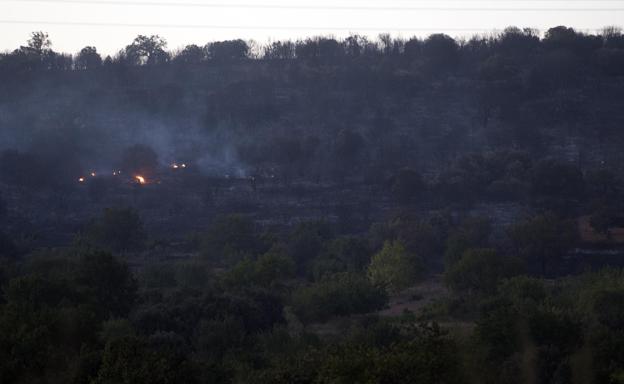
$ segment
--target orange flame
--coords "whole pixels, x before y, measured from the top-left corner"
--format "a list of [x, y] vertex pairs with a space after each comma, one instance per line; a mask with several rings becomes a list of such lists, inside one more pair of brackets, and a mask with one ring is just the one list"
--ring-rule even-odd
[[135, 179], [139, 182], [137, 183], [144, 185], [142, 184], [146, 184], [146, 180], [143, 176], [137, 175], [136, 174]]

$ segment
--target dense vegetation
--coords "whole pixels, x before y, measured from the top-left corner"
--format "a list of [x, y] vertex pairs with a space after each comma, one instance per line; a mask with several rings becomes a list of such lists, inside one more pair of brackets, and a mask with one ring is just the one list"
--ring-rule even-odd
[[[122, 152], [135, 143], [152, 145], [161, 161], [185, 159], [209, 168], [225, 166], [250, 174], [273, 173], [282, 178], [321, 181], [363, 180], [379, 183], [398, 176], [393, 188], [400, 198], [412, 198], [411, 190], [421, 185], [420, 179], [400, 170], [406, 167], [427, 176], [448, 169], [448, 161], [466, 153], [512, 149], [529, 152], [532, 158], [542, 159], [547, 152], [575, 161], [583, 167], [620, 168], [622, 80], [624, 57], [624, 36], [616, 28], [606, 29], [602, 35], [587, 35], [563, 26], [549, 29], [541, 40], [537, 31], [510, 28], [499, 34], [458, 41], [440, 34], [421, 39], [400, 40], [382, 34], [377, 42], [356, 35], [340, 41], [330, 38], [275, 42], [263, 47], [239, 40], [209, 43], [205, 47], [189, 46], [178, 52], [166, 52], [166, 41], [158, 36], [140, 36], [113, 57], [102, 58], [94, 47], [87, 47], [74, 56], [54, 52], [46, 33], [35, 33], [26, 46], [0, 56], [0, 124], [3, 128], [3, 147], [18, 150], [3, 154], [3, 177], [18, 185], [32, 183], [32, 177], [24, 177], [23, 169], [36, 176], [38, 185], [73, 182], [77, 174], [104, 165], [112, 169], [131, 159]], [[508, 158], [507, 167], [499, 167], [470, 180], [461, 179], [464, 200], [486, 193], [492, 198], [511, 198], [521, 193], [528, 165], [522, 159]], [[454, 174], [439, 181], [444, 193], [453, 194]], [[572, 190], [570, 198], [581, 191]]]
[[[54, 52], [46, 33], [34, 33], [26, 46], [0, 56], [0, 362], [0, 383], [624, 383], [623, 163], [620, 158], [623, 122], [624, 36], [615, 28], [595, 36], [556, 26], [540, 38], [536, 31], [510, 28], [500, 34], [457, 41], [444, 35], [402, 40], [383, 35], [375, 42], [356, 35], [340, 41], [328, 38], [276, 42], [262, 48], [240, 40], [211, 43], [168, 53], [163, 38], [140, 36], [113, 57], [102, 58], [92, 46], [73, 56]], [[272, 211], [271, 200], [294, 201], [295, 217]], [[103, 178], [96, 174], [101, 168], [114, 173]], [[310, 218], [309, 207], [324, 213]], [[132, 180], [138, 174], [150, 183]]]
[[[11, 246], [3, 245], [2, 283], [3, 292], [0, 316], [1, 366], [2, 382], [149, 383], [187, 382], [348, 383], [435, 383], [622, 382], [624, 345], [624, 277], [620, 269], [606, 269], [570, 277], [547, 280], [526, 272], [535, 255], [524, 251], [529, 246], [560, 247], [546, 230], [541, 238], [517, 238], [513, 249], [494, 245], [484, 219], [469, 218], [457, 223], [449, 216], [441, 212], [423, 222], [403, 219], [385, 224], [389, 229], [381, 247], [369, 239], [379, 239], [377, 227], [361, 237], [338, 236], [326, 222], [306, 222], [282, 235], [268, 233], [240, 215], [222, 217], [201, 237], [193, 256], [172, 260], [155, 260], [133, 267], [122, 258], [133, 259], [128, 252], [117, 257], [93, 247], [85, 236], [78, 245], [62, 249], [43, 249], [20, 257]], [[444, 276], [449, 292], [435, 298], [416, 312], [408, 310], [391, 315], [379, 311], [392, 304], [388, 298], [409, 286], [417, 286], [430, 271], [416, 256], [425, 242], [436, 243], [448, 255]], [[552, 218], [540, 216], [514, 227], [511, 232], [536, 231], [564, 224]], [[104, 228], [128, 225], [132, 212], [113, 215], [108, 211], [95, 222]], [[134, 238], [117, 233], [118, 240], [134, 246], [141, 240], [141, 223], [132, 219]], [[409, 233], [422, 240], [415, 244], [404, 243], [398, 233]], [[431, 238], [439, 233], [428, 229], [429, 224], [444, 228], [445, 237]], [[215, 249], [227, 249], [227, 257], [219, 257]]]

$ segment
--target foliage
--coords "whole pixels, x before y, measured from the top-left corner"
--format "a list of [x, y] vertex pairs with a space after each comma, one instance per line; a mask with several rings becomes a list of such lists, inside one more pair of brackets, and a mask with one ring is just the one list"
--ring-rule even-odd
[[92, 46], [85, 46], [78, 54], [75, 59], [76, 65], [75, 63], [76, 68], [86, 70], [91, 70], [99, 68], [102, 64], [102, 59], [98, 52], [96, 48]]
[[326, 278], [309, 286], [303, 286], [293, 293], [293, 308], [296, 314], [305, 322], [318, 321], [323, 321], [332, 316], [343, 316], [352, 314], [365, 313], [380, 309], [388, 301], [384, 290], [370, 283], [365, 276], [349, 273], [341, 273]]
[[254, 285], [277, 288], [276, 284], [286, 279], [293, 278], [295, 274], [295, 267], [294, 263], [282, 246], [276, 245], [267, 252], [259, 256], [257, 260], [253, 261], [247, 258], [239, 262], [228, 271], [224, 277], [224, 281], [227, 286], [233, 288]]
[[222, 263], [231, 263], [236, 262], [246, 257], [252, 257], [263, 251], [264, 246], [258, 236], [256, 235], [253, 221], [241, 215], [231, 215], [219, 217], [210, 227], [201, 240], [200, 249], [203, 255], [210, 260]]
[[517, 261], [508, 257], [502, 257], [497, 254], [496, 250], [490, 249], [471, 249], [464, 252], [462, 258], [452, 265], [445, 273], [445, 281], [453, 290], [460, 294], [481, 294], [485, 295], [495, 293], [500, 280], [519, 274], [521, 271]]
[[485, 218], [468, 218], [462, 222], [462, 224], [451, 232], [446, 241], [445, 260], [445, 264], [447, 268], [451, 266], [456, 262], [459, 261], [466, 251], [472, 248], [487, 248], [491, 232], [491, 224], [489, 220]]
[[84, 231], [79, 237], [78, 241], [103, 249], [116, 251], [137, 250], [142, 248], [146, 237], [141, 219], [136, 211], [131, 208], [106, 208], [101, 217], [90, 222]]
[[368, 246], [364, 240], [356, 237], [348, 236], [350, 237], [339, 237], [332, 240], [326, 245], [317, 258], [313, 262], [311, 267], [313, 271], [314, 279], [318, 280], [322, 279], [324, 275], [340, 272], [361, 272], [367, 267], [370, 260], [370, 251]]
[[[437, 383], [460, 383], [465, 382], [461, 375], [457, 344], [435, 324], [417, 326], [410, 324], [404, 327], [392, 326], [391, 332], [396, 333], [399, 337], [393, 337], [394, 342], [379, 344], [348, 338], [340, 342], [320, 349], [314, 348], [280, 359], [268, 369], [261, 372], [260, 383], [412, 383], [416, 382]], [[371, 337], [375, 332], [375, 326], [363, 330]]]
[[400, 291], [415, 283], [422, 273], [422, 262], [419, 257], [408, 253], [403, 244], [397, 241], [386, 242], [382, 250], [374, 255], [368, 268], [368, 275], [373, 283], [382, 287], [392, 293]]
[[[592, 227], [607, 234], [621, 212], [621, 183], [616, 163], [622, 142], [624, 37], [616, 27], [594, 35], [556, 26], [543, 36], [531, 29], [506, 28], [502, 33], [459, 41], [440, 33], [424, 38], [315, 37], [296, 41], [275, 41], [265, 48], [239, 39], [191, 46], [169, 53], [161, 36], [139, 36], [115, 56], [102, 59], [96, 48], [88, 45], [74, 56], [53, 51], [48, 34], [36, 31], [22, 48], [0, 54], [0, 124], [4, 146], [0, 156], [0, 189], [10, 205], [7, 213], [0, 208], [0, 382], [5, 383], [214, 383], [527, 383], [618, 383], [624, 376], [624, 278], [620, 268], [563, 278], [563, 266], [583, 263], [566, 257], [577, 240], [575, 217], [590, 213]], [[251, 189], [235, 176], [226, 182], [263, 210], [273, 209], [262, 196], [284, 192], [275, 216], [291, 223], [306, 217], [327, 217], [327, 221], [305, 222], [264, 237], [259, 223], [240, 215], [218, 217], [198, 239], [199, 250], [178, 245], [176, 232], [154, 240], [167, 245], [162, 252], [143, 253], [146, 234], [136, 210], [110, 209], [87, 225], [74, 248], [57, 248], [79, 219], [116, 190], [122, 200], [134, 198], [144, 212], [147, 195], [170, 215], [187, 200], [168, 205], [164, 197], [174, 196], [156, 152], [172, 157], [175, 151], [162, 151], [161, 143], [171, 143], [197, 164], [171, 178], [187, 179], [190, 196], [210, 188], [212, 203], [207, 213], [232, 211], [224, 201], [222, 175], [236, 168], [254, 179]], [[418, 281], [423, 271], [440, 272], [443, 254], [450, 291], [431, 299], [428, 288], [438, 282], [435, 275], [409, 299], [396, 293]], [[535, 216], [511, 225], [506, 239], [487, 219], [463, 219], [474, 204], [477, 212], [496, 210], [494, 223], [508, 223], [520, 212], [537, 211]], [[114, 183], [104, 177], [83, 187], [76, 179], [91, 167], [109, 162], [124, 175]], [[426, 313], [415, 300], [432, 309], [456, 303], [471, 305], [479, 319], [458, 317], [451, 311]], [[120, 180], [138, 174], [162, 180], [163, 187], [131, 188]], [[393, 317], [378, 312], [389, 302], [388, 294], [416, 311]], [[389, 213], [394, 219], [372, 226], [368, 236], [362, 235], [362, 224]], [[414, 324], [415, 317], [442, 319], [448, 332], [434, 324]], [[194, 168], [206, 170], [206, 163], [218, 164], [215, 177], [192, 173]], [[517, 276], [517, 257], [527, 261], [529, 276]], [[123, 252], [128, 264], [92, 247]], [[305, 207], [291, 218], [290, 207]]]
[[0, 377], [3, 382], [28, 382], [45, 380], [51, 375], [65, 382], [78, 382], [85, 381], [94, 374], [93, 364], [97, 367], [98, 329], [101, 322], [111, 316], [125, 316], [135, 303], [136, 285], [126, 265], [103, 253], [88, 253], [75, 256], [65, 255], [63, 272], [43, 270], [46, 274], [34, 273], [16, 277], [9, 281], [4, 294], [4, 302], [0, 311], [0, 342], [3, 347], [0, 351], [4, 363], [0, 367]]
[[289, 236], [287, 245], [289, 253], [295, 262], [298, 275], [306, 275], [310, 274], [310, 266], [313, 261], [322, 251], [326, 241], [333, 237], [332, 231], [328, 223], [324, 222], [303, 222], [296, 226], [292, 231]]
[[113, 383], [129, 384], [134, 383], [165, 383], [180, 382], [191, 383], [196, 382], [191, 366], [183, 357], [178, 355], [166, 344], [167, 340], [163, 343], [155, 337], [145, 340], [134, 337], [126, 337], [111, 341], [107, 344], [102, 357], [102, 364], [94, 381], [93, 382], [98, 384]]
[[151, 65], [165, 63], [168, 59], [168, 53], [164, 50], [166, 47], [166, 40], [157, 35], [148, 36], [142, 35], [138, 35], [133, 41], [132, 43], [125, 48], [125, 54], [131, 64], [138, 65]]
[[573, 221], [561, 219], [551, 213], [538, 215], [523, 222], [514, 225], [509, 231], [509, 235], [514, 244], [518, 255], [523, 258], [529, 263], [539, 263], [542, 273], [545, 274], [548, 268], [553, 268], [565, 253], [573, 247], [576, 242], [578, 237], [576, 225]]

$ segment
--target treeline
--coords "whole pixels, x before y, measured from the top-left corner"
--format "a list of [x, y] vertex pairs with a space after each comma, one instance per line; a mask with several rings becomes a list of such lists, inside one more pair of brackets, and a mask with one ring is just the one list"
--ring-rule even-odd
[[381, 34], [375, 41], [360, 35], [353, 35], [340, 40], [329, 37], [318, 37], [294, 41], [278, 41], [263, 45], [252, 41], [234, 40], [211, 42], [203, 46], [189, 45], [178, 51], [167, 51], [167, 41], [158, 35], [140, 35], [130, 44], [113, 56], [102, 57], [94, 46], [87, 46], [75, 55], [52, 51], [48, 33], [34, 32], [27, 44], [7, 54], [3, 54], [1, 63], [4, 70], [76, 70], [95, 69], [103, 65], [120, 64], [132, 65], [199, 64], [205, 62], [223, 63], [244, 60], [304, 60], [327, 64], [335, 64], [349, 59], [391, 57], [402, 57], [409, 62], [421, 58], [430, 71], [444, 72], [454, 70], [469, 61], [489, 55], [495, 51], [500, 51], [501, 55], [510, 55], [517, 60], [528, 60], [527, 54], [532, 55], [561, 50], [573, 53], [578, 57], [568, 59], [592, 59], [592, 63], [597, 65], [608, 74], [615, 75], [621, 74], [620, 70], [623, 58], [624, 38], [618, 27], [608, 27], [598, 34], [588, 34], [562, 26], [549, 29], [541, 38], [539, 31], [534, 29], [510, 27], [501, 32], [459, 40], [443, 34], [433, 34], [426, 38], [394, 38], [387, 34]]

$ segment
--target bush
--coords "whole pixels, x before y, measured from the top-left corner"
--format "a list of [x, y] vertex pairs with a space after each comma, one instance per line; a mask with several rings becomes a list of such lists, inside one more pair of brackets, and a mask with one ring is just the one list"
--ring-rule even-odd
[[541, 270], [542, 274], [546, 274], [548, 267], [556, 266], [558, 261], [565, 255], [567, 251], [573, 247], [577, 240], [578, 236], [577, 229], [574, 222], [570, 220], [563, 220], [551, 213], [536, 216], [526, 221], [516, 224], [510, 228], [509, 235], [516, 249], [517, 254], [528, 262], [539, 265]]
[[141, 219], [136, 211], [130, 208], [106, 208], [101, 217], [92, 221], [88, 225], [79, 240], [89, 245], [112, 251], [133, 251], [142, 249], [146, 237]]
[[211, 226], [203, 237], [200, 242], [200, 249], [202, 254], [207, 258], [212, 261], [229, 264], [235, 263], [247, 257], [252, 257], [263, 251], [263, 244], [256, 235], [255, 230], [255, 226], [253, 221], [241, 215], [234, 214], [218, 218]]
[[332, 231], [330, 227], [326, 222], [318, 221], [313, 222], [305, 222], [298, 225], [289, 236], [287, 245], [289, 254], [295, 262], [298, 275], [311, 275], [312, 273], [310, 266], [314, 259], [319, 256], [326, 242], [333, 237]]
[[320, 280], [325, 274], [332, 274], [340, 272], [361, 272], [370, 262], [370, 257], [371, 253], [366, 241], [362, 239], [354, 237], [339, 237], [329, 242], [318, 257], [312, 262], [312, 271], [315, 280]]
[[499, 256], [495, 250], [491, 249], [472, 249], [465, 252], [460, 260], [452, 265], [445, 273], [445, 280], [451, 289], [459, 293], [485, 295], [495, 293], [497, 286], [502, 279], [510, 277], [519, 274], [520, 270], [520, 263], [515, 259]]
[[414, 255], [408, 253], [403, 244], [397, 241], [385, 242], [383, 249], [378, 253], [374, 255], [368, 269], [368, 274], [371, 280], [374, 284], [384, 288], [389, 292], [395, 293], [408, 287], [415, 282], [419, 278], [423, 271], [423, 265], [421, 259]]
[[383, 289], [372, 284], [365, 276], [349, 273], [342, 273], [330, 277], [309, 286], [301, 287], [293, 293], [292, 302], [295, 313], [305, 322], [326, 320], [332, 316], [343, 316], [353, 314], [366, 313], [380, 309], [387, 303], [387, 296]]
[[271, 287], [281, 280], [294, 277], [295, 271], [294, 263], [283, 248], [276, 246], [268, 252], [262, 255], [255, 261], [249, 258], [246, 258], [238, 263], [231, 269], [225, 273], [223, 280], [228, 287], [237, 288], [255, 285], [263, 287]]

